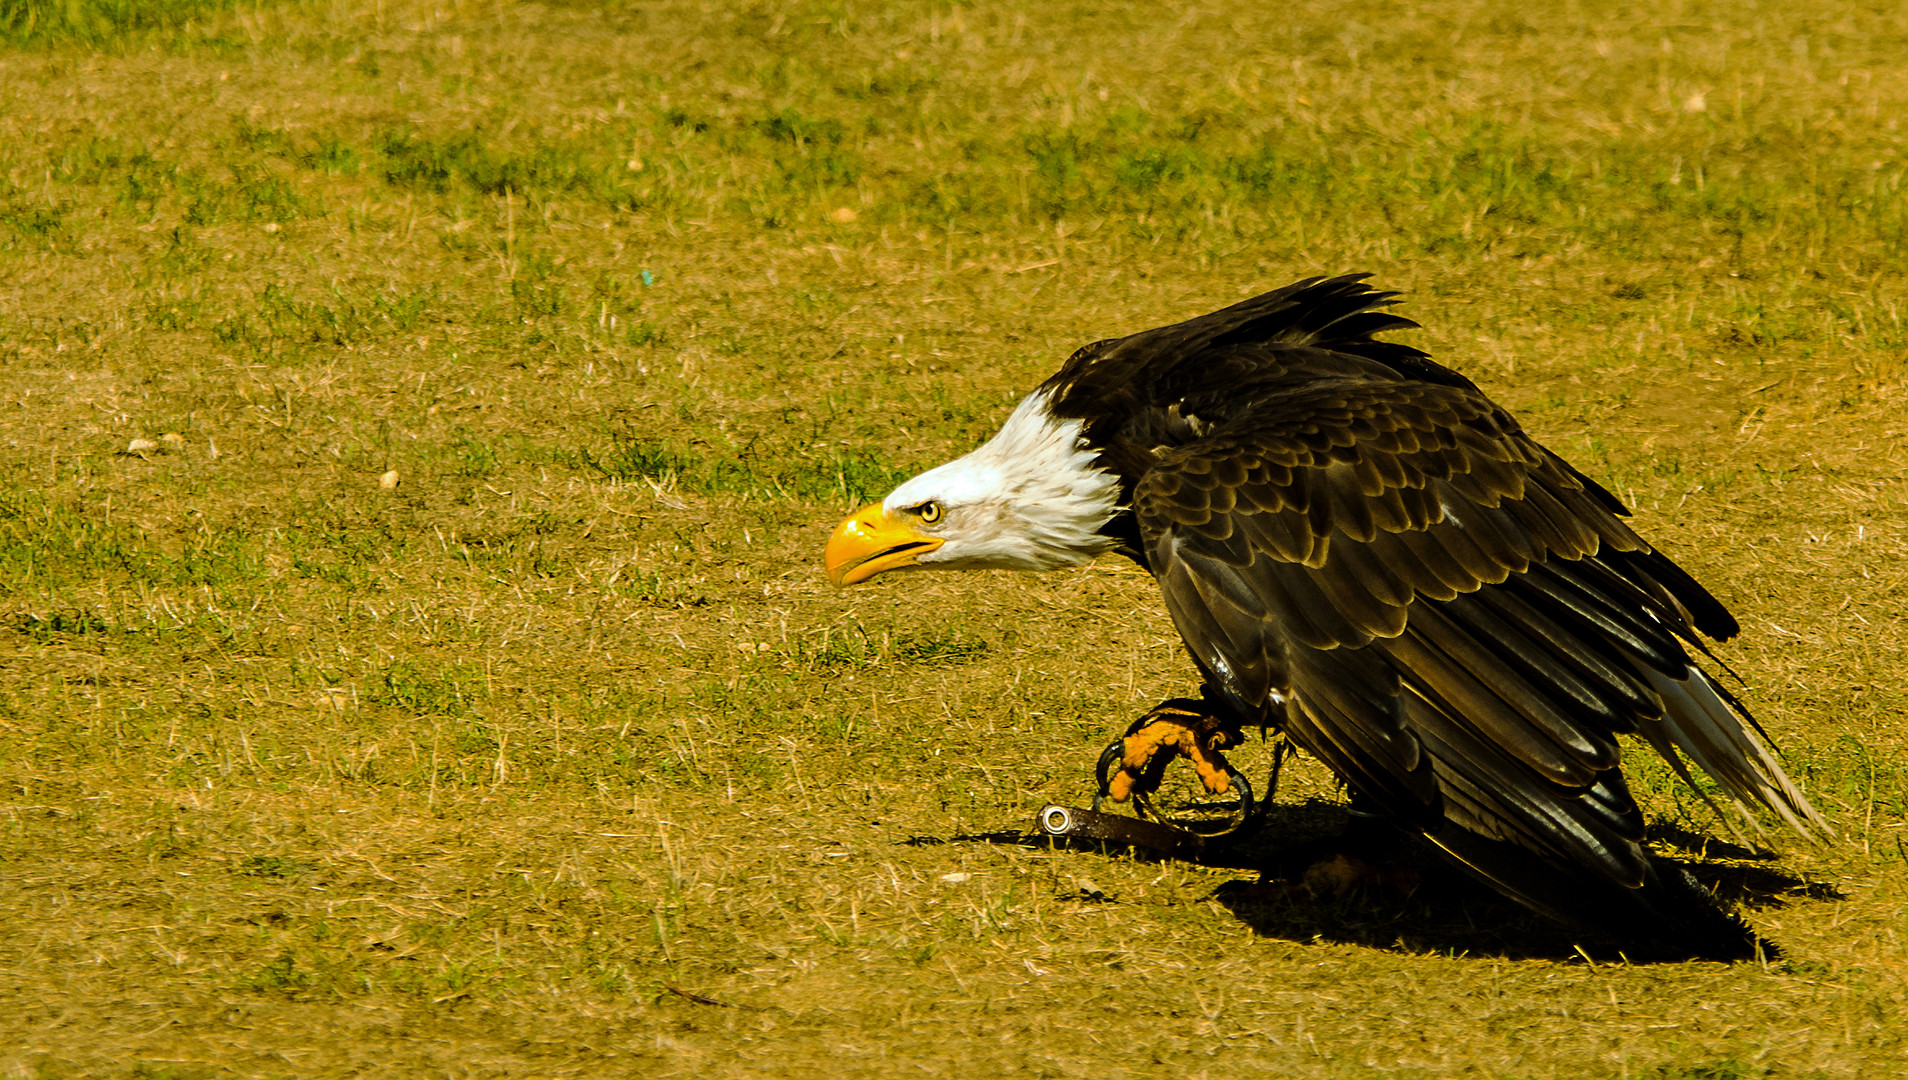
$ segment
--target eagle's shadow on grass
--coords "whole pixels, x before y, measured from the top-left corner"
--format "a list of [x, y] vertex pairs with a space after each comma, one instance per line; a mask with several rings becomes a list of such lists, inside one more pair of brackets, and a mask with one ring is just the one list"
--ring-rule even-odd
[[[1688, 955], [1654, 954], [1551, 921], [1498, 894], [1403, 835], [1358, 845], [1357, 856], [1384, 863], [1394, 882], [1317, 895], [1300, 885], [1308, 868], [1335, 855], [1352, 817], [1342, 804], [1313, 800], [1301, 804], [1268, 806], [1263, 825], [1252, 838], [1195, 860], [1201, 865], [1262, 871], [1261, 882], [1237, 880], [1221, 885], [1210, 897], [1262, 937], [1298, 942], [1325, 942], [1456, 956], [1647, 963], [1684, 961]], [[1673, 857], [1725, 905], [1751, 911], [1780, 908], [1794, 898], [1844, 900], [1834, 886], [1803, 880], [1766, 864], [1773, 856], [1662, 823], [1650, 827], [1648, 839], [1659, 853]], [[1149, 850], [1104, 840], [1067, 841], [1015, 829], [951, 837], [947, 841], [1059, 848], [1146, 861], [1171, 861]], [[916, 837], [904, 843], [940, 843], [936, 838]]]

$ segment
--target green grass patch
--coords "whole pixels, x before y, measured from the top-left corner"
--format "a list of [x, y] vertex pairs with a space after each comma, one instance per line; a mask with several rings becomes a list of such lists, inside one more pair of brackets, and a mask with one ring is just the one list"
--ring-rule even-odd
[[209, 16], [229, 12], [241, 7], [241, 0], [0, 0], [0, 41], [15, 47], [77, 46], [95, 49], [121, 48], [140, 37], [179, 30]]
[[654, 437], [634, 429], [612, 429], [604, 446], [578, 449], [573, 455], [579, 468], [623, 482], [671, 483], [680, 489], [706, 495], [729, 494], [791, 498], [813, 501], [865, 501], [886, 493], [910, 474], [868, 452], [833, 448], [816, 451], [796, 451], [793, 460], [782, 454], [745, 448], [725, 453]]

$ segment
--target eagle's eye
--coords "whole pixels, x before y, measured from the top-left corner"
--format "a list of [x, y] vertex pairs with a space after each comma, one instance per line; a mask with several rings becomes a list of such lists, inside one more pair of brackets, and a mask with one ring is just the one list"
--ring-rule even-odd
[[918, 507], [916, 511], [923, 523], [930, 525], [937, 523], [943, 515], [943, 510], [939, 502], [929, 501]]

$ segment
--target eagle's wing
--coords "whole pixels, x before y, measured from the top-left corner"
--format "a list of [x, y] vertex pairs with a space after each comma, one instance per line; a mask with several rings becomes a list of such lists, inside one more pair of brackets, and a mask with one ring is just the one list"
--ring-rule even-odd
[[1212, 682], [1247, 717], [1278, 723], [1354, 788], [1513, 895], [1556, 910], [1492, 862], [1506, 845], [1635, 889], [1650, 874], [1640, 818], [1619, 772], [1618, 732], [1638, 732], [1681, 772], [1678, 748], [1739, 804], [1765, 806], [1805, 833], [1826, 826], [1748, 727], [1733, 699], [1693, 665], [1683, 645], [1698, 644], [1697, 629], [1725, 638], [1737, 628], [1725, 608], [1615, 516], [1617, 501], [1522, 432], [1508, 415], [1473, 388], [1403, 380], [1316, 381], [1260, 400], [1202, 439], [1166, 453], [1139, 479], [1132, 496], [1144, 550], [1182, 637]]

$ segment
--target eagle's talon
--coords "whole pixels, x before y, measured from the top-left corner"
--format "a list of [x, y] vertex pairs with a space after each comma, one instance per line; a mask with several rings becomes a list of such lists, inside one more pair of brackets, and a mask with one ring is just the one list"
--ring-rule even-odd
[[1095, 772], [1098, 785], [1092, 803], [1092, 809], [1096, 812], [1100, 811], [1104, 800], [1110, 796], [1112, 783], [1115, 777], [1114, 769], [1123, 759], [1125, 751], [1125, 742], [1123, 738], [1114, 741], [1104, 748], [1096, 764]]
[[1168, 702], [1139, 718], [1124, 739], [1109, 746], [1101, 757], [1098, 770], [1102, 793], [1118, 803], [1159, 789], [1167, 767], [1179, 756], [1190, 759], [1206, 791], [1217, 796], [1233, 790], [1234, 771], [1221, 752], [1243, 742], [1242, 733], [1227, 728], [1210, 715], [1181, 707], [1178, 702]]

